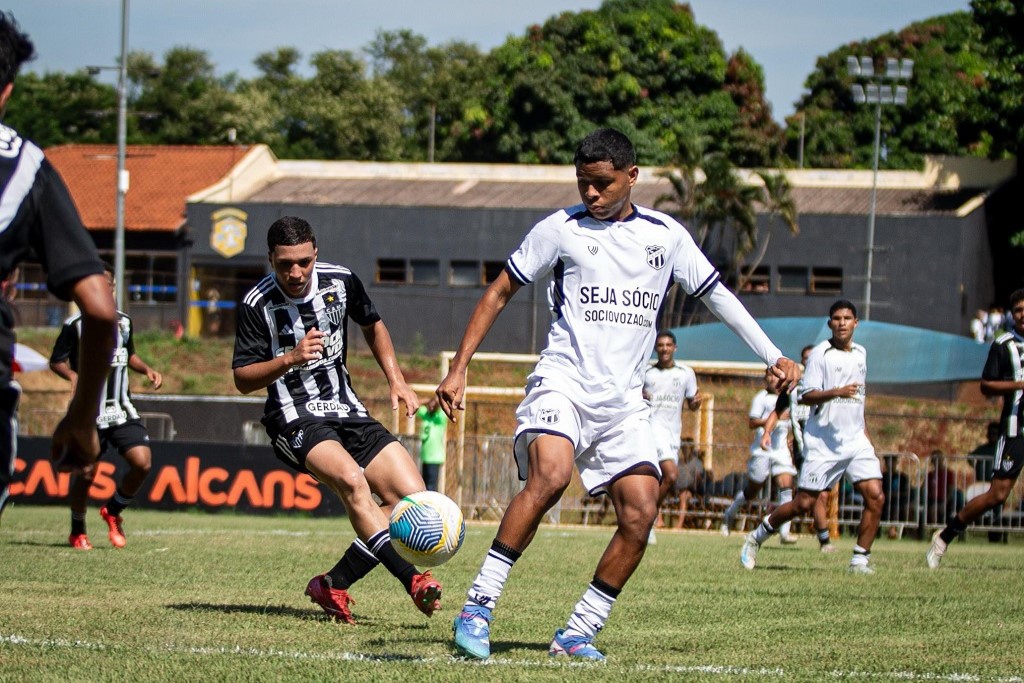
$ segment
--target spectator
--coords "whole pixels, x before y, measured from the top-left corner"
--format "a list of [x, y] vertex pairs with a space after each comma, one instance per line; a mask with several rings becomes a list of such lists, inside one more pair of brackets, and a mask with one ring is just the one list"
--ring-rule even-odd
[[948, 468], [944, 455], [941, 450], [933, 450], [930, 459], [933, 465], [927, 476], [926, 483], [927, 489], [927, 522], [944, 522], [948, 516], [954, 512], [956, 507], [957, 490], [955, 473]]
[[438, 399], [434, 397], [425, 405], [420, 406], [417, 410], [416, 415], [420, 420], [420, 458], [422, 475], [427, 489], [433, 491], [439, 491], [439, 475], [446, 458], [446, 434], [448, 418], [440, 408]]
[[987, 311], [983, 309], [977, 309], [975, 317], [971, 320], [970, 327], [970, 334], [975, 341], [979, 343], [985, 343], [986, 339], [986, 328], [988, 317]]
[[997, 421], [988, 422], [986, 433], [986, 441], [974, 449], [969, 455], [973, 457], [973, 464], [975, 469], [976, 481], [981, 482], [991, 481], [994, 467], [994, 461], [999, 437], [1000, 427]]
[[705, 471], [702, 461], [702, 453], [696, 449], [692, 439], [684, 439], [681, 448], [681, 457], [675, 484], [678, 495], [678, 515], [675, 528], [680, 529], [684, 528], [690, 497], [701, 499], [704, 493]]

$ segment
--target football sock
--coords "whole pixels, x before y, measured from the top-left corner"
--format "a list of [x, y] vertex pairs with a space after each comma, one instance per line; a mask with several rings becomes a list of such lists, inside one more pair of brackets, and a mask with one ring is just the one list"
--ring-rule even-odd
[[[779, 500], [781, 506], [793, 500], [793, 493], [791, 488], [784, 488], [779, 491]], [[791, 521], [787, 521], [780, 526], [780, 532], [783, 537], [787, 537], [790, 535]]]
[[346, 590], [354, 583], [365, 576], [380, 563], [362, 540], [357, 538], [348, 548], [342, 557], [334, 567], [327, 572], [332, 589]]
[[851, 566], [864, 565], [869, 565], [870, 552], [859, 545], [855, 545], [853, 549], [853, 555], [850, 564]]
[[816, 529], [816, 535], [820, 546], [824, 546], [830, 544], [830, 534], [829, 529], [826, 528], [822, 529]]
[[565, 634], [593, 639], [602, 629], [621, 590], [612, 587], [595, 576], [581, 599], [576, 605], [567, 623]]
[[373, 535], [366, 541], [366, 545], [375, 558], [394, 576], [401, 581], [407, 592], [411, 591], [413, 578], [420, 573], [414, 566], [402, 558], [394, 549], [391, 543], [388, 529], [386, 528]]
[[500, 597], [513, 565], [520, 557], [521, 553], [495, 539], [467, 595], [466, 606], [479, 605], [494, 610]]
[[730, 518], [734, 517], [742, 505], [746, 504], [746, 498], [743, 492], [741, 491], [725, 511], [725, 517]]
[[753, 532], [753, 537], [756, 543], [759, 545], [763, 544], [770, 536], [778, 531], [769, 524], [769, 517], [766, 516]]
[[949, 520], [946, 527], [940, 532], [940, 537], [945, 543], [949, 544], [962, 532], [966, 529], [966, 524], [962, 521], [960, 519], [958, 515], [953, 515]]
[[86, 534], [86, 513], [84, 512], [80, 513], [72, 511], [71, 514], [71, 534]]
[[133, 500], [133, 496], [128, 496], [122, 493], [121, 489], [119, 487], [112, 498], [107, 502], [106, 506], [108, 514], [115, 516], [119, 516], [123, 511], [126, 508], [130, 505]]

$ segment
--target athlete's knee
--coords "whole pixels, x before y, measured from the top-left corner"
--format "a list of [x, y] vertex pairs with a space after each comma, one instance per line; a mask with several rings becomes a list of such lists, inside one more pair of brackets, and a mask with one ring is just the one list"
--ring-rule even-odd
[[148, 475], [152, 467], [152, 454], [149, 448], [141, 448], [132, 451], [126, 459], [131, 469], [136, 473], [144, 476]]
[[548, 509], [558, 502], [571, 481], [571, 477], [558, 478], [552, 477], [536, 476], [532, 472], [523, 491], [539, 504], [539, 506]]

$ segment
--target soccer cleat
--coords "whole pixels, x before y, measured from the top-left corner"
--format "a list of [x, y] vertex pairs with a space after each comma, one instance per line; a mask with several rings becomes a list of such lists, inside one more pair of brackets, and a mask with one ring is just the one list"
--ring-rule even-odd
[[933, 535], [930, 547], [926, 554], [927, 566], [931, 569], [936, 569], [939, 567], [941, 560], [945, 553], [947, 548], [947, 544], [940, 536], [942, 530], [937, 530]]
[[754, 533], [752, 530], [745, 538], [740, 557], [741, 563], [746, 569], [750, 570], [754, 569], [756, 562], [756, 558], [760, 547], [754, 537]]
[[649, 533], [647, 541], [647, 545], [657, 545], [657, 539], [654, 528], [652, 528]]
[[75, 549], [78, 550], [88, 551], [93, 549], [88, 537], [85, 533], [80, 534], [70, 534], [68, 540], [70, 546]]
[[413, 576], [410, 594], [417, 608], [429, 618], [440, 606], [440, 600], [442, 592], [442, 585], [430, 575], [430, 571]]
[[460, 614], [456, 616], [453, 624], [454, 644], [457, 651], [464, 655], [479, 659], [486, 659], [490, 656], [489, 626], [492, 616], [492, 610], [479, 605], [466, 605]]
[[605, 661], [605, 656], [593, 646], [592, 639], [579, 636], [565, 636], [565, 629], [559, 629], [555, 633], [549, 649], [549, 656], [566, 656], [597, 661]]
[[780, 535], [780, 543], [787, 545], [795, 544], [799, 541], [796, 537], [790, 534], [786, 534], [784, 535]]
[[354, 618], [349, 608], [349, 604], [355, 604], [355, 602], [344, 589], [335, 589], [330, 586], [328, 576], [324, 574], [313, 577], [307, 585], [304, 594], [310, 597], [311, 601], [317, 604], [327, 613], [339, 621], [349, 624], [356, 624]]
[[875, 574], [875, 570], [868, 564], [851, 564], [848, 568], [848, 573], [852, 574], [867, 575], [871, 575]]
[[723, 515], [723, 521], [720, 527], [720, 532], [723, 537], [728, 537], [731, 532], [731, 528], [735, 520], [735, 516], [731, 514], [727, 511]]
[[111, 544], [116, 548], [123, 548], [126, 544], [126, 539], [123, 529], [123, 518], [120, 516], [110, 515], [104, 505], [99, 511], [102, 518], [107, 524], [109, 529], [108, 536]]
[[829, 554], [837, 552], [837, 547], [830, 542], [820, 545], [820, 552], [822, 553]]

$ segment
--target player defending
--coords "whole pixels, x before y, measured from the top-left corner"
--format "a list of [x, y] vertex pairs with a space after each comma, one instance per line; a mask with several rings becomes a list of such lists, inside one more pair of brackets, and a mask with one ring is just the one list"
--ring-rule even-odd
[[[126, 546], [122, 513], [131, 503], [143, 484], [151, 468], [152, 457], [148, 434], [131, 400], [128, 369], [145, 375], [155, 390], [162, 385], [162, 376], [143, 361], [135, 351], [131, 317], [118, 310], [118, 321], [113, 358], [104, 391], [104, 400], [96, 419], [100, 442], [100, 456], [108, 447], [115, 447], [128, 464], [129, 469], [108, 502], [100, 508], [100, 515], [108, 527], [108, 539], [116, 549]], [[65, 322], [54, 346], [50, 359], [50, 370], [75, 385], [78, 379], [82, 315], [77, 313]], [[87, 495], [95, 477], [95, 468], [91, 468], [73, 477], [69, 493], [71, 513], [71, 532], [67, 541], [74, 549], [92, 550], [86, 528]], [[112, 293], [115, 285], [113, 268], [105, 263], [105, 273]]]
[[864, 418], [865, 385], [867, 370], [866, 349], [852, 340], [857, 323], [856, 307], [849, 301], [839, 300], [830, 307], [828, 326], [832, 333], [831, 338], [815, 346], [808, 359], [806, 371], [798, 389], [800, 402], [812, 407], [804, 435], [806, 454], [799, 476], [797, 497], [792, 501], [780, 506], [746, 537], [741, 553], [741, 563], [748, 569], [754, 569], [759, 547], [785, 523], [810, 511], [821, 491], [829, 490], [845, 474], [864, 501], [864, 509], [849, 569], [853, 573], [874, 574], [869, 562], [871, 546], [878, 530], [884, 500], [881, 466], [867, 434]]
[[268, 393], [263, 422], [272, 441], [275, 455], [292, 469], [309, 474], [335, 492], [342, 501], [358, 538], [331, 571], [311, 578], [304, 593], [338, 620], [354, 624], [347, 589], [381, 562], [400, 581], [420, 611], [429, 616], [440, 606], [441, 586], [428, 572], [421, 573], [397, 554], [389, 539], [387, 513], [371, 498], [374, 493], [389, 507], [406, 495], [424, 489], [423, 481], [410, 455], [395, 437], [369, 415], [352, 387], [346, 366], [348, 318], [357, 323], [389, 384], [393, 411], [404, 401], [409, 418], [419, 405], [415, 392], [405, 383], [389, 333], [359, 279], [347, 267], [317, 262], [316, 238], [309, 223], [297, 217], [284, 217], [271, 224], [266, 237], [272, 272], [245, 295], [239, 313], [233, 362], [234, 384], [243, 394], [266, 388]]
[[[797, 474], [786, 442], [789, 429], [787, 412], [784, 416], [786, 420], [775, 421], [771, 431], [767, 431], [766, 424], [776, 405], [778, 396], [771, 384], [770, 378], [766, 378], [766, 386], [753, 397], [748, 416], [748, 428], [757, 431], [751, 444], [746, 485], [724, 512], [720, 530], [723, 536], [729, 536], [737, 513], [742, 506], [757, 497], [770, 476], [778, 489], [780, 505], [792, 500], [793, 477]], [[788, 544], [797, 542], [789, 533], [790, 523], [782, 525], [780, 537], [782, 543]]]
[[[674, 491], [678, 475], [678, 461], [682, 423], [682, 407], [684, 403], [691, 410], [698, 410], [703, 399], [698, 390], [694, 371], [687, 366], [675, 363], [677, 344], [674, 334], [667, 329], [657, 334], [655, 346], [657, 363], [647, 369], [644, 377], [643, 396], [649, 401], [651, 408], [651, 420], [662, 478], [660, 486], [658, 502], [659, 520], [661, 507], [670, 492]], [[649, 545], [656, 542], [653, 527], [648, 540]]]
[[436, 391], [449, 418], [462, 408], [468, 363], [505, 305], [520, 288], [554, 271], [552, 296], [554, 315], [546, 347], [527, 384], [527, 395], [518, 408], [514, 451], [520, 478], [527, 482], [505, 511], [495, 539], [470, 590], [466, 604], [454, 622], [455, 648], [469, 656], [483, 659], [490, 655], [489, 623], [514, 563], [529, 545], [544, 514], [559, 500], [569, 483], [574, 462], [590, 495], [608, 494], [615, 508], [618, 525], [589, 586], [564, 627], [556, 631], [548, 653], [595, 660], [605, 659], [592, 642], [605, 623], [615, 601], [642, 558], [657, 511], [660, 476], [648, 405], [641, 395], [647, 356], [655, 340], [654, 320], [664, 292], [674, 280], [703, 301], [746, 342], [784, 387], [800, 376], [797, 364], [783, 357], [731, 292], [719, 284], [719, 276], [683, 226], [667, 215], [631, 204], [630, 195], [638, 175], [633, 145], [625, 135], [609, 128], [591, 132], [578, 146], [574, 158], [578, 188], [583, 203], [554, 213], [536, 224], [476, 305], [449, 372]]
[[[0, 281], [6, 280], [20, 261], [33, 251], [47, 272], [48, 289], [63, 300], [74, 300], [82, 313], [81, 373], [65, 415], [54, 432], [51, 453], [62, 470], [80, 468], [95, 462], [100, 449], [95, 425], [111, 354], [116, 316], [113, 302], [94, 243], [81, 222], [73, 202], [61, 178], [36, 145], [20, 136], [15, 130], [0, 124]], [[0, 514], [6, 504], [17, 452], [17, 407], [22, 391], [13, 379], [14, 315], [6, 299], [0, 296]], [[34, 57], [34, 46], [10, 15], [0, 11], [0, 113], [11, 98], [16, 76], [22, 64]]]
[[1010, 313], [1014, 328], [996, 337], [991, 345], [980, 383], [982, 393], [987, 396], [1002, 396], [1003, 402], [1000, 423], [1000, 434], [996, 447], [991, 484], [986, 492], [973, 498], [957, 513], [952, 516], [945, 527], [934, 534], [925, 558], [930, 569], [937, 569], [949, 545], [966, 527], [989, 511], [1004, 504], [1024, 466], [1024, 400], [1024, 299], [1024, 288], [1013, 292], [1010, 297]]

